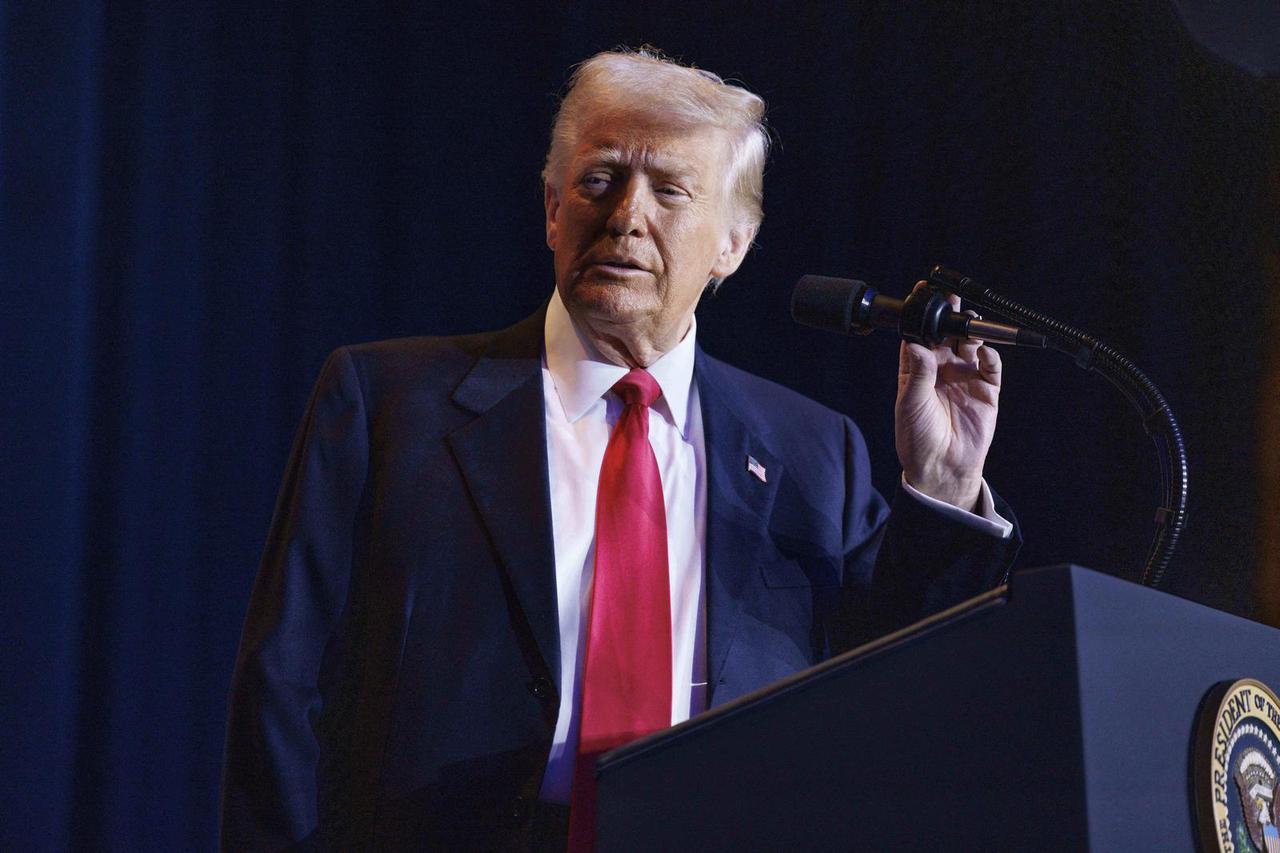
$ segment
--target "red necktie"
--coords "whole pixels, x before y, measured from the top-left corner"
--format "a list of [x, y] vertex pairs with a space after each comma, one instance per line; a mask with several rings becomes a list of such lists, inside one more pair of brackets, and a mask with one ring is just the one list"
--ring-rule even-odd
[[579, 739], [571, 797], [569, 852], [578, 853], [595, 848], [595, 795], [594, 762], [603, 752], [671, 724], [672, 657], [667, 533], [662, 487], [656, 459], [648, 439], [649, 407], [662, 393], [655, 380], [645, 370], [633, 369], [611, 388], [625, 403], [604, 453], [597, 496], [594, 575], [584, 662]]

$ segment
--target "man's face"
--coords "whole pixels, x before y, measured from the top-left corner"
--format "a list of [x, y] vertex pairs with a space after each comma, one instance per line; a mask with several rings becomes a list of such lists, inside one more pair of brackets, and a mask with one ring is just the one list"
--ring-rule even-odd
[[570, 314], [596, 331], [626, 339], [639, 338], [663, 351], [681, 340], [708, 279], [727, 276], [736, 269], [750, 241], [750, 230], [733, 227], [726, 185], [730, 149], [726, 132], [712, 126], [683, 131], [625, 116], [597, 121], [584, 129], [557, 191], [548, 185], [545, 194], [547, 242], [554, 251], [557, 289]]

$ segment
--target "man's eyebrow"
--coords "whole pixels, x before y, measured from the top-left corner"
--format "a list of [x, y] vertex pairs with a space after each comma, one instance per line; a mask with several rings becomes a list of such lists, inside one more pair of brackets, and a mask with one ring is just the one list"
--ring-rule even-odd
[[619, 148], [612, 146], [602, 146], [594, 148], [589, 151], [584, 159], [592, 165], [608, 164], [617, 164], [622, 162], [626, 159], [623, 151]]
[[[661, 158], [645, 157], [646, 168], [666, 178], [687, 182], [696, 182], [697, 171], [692, 165], [675, 158]], [[585, 158], [587, 168], [603, 165], [627, 165], [631, 159], [624, 150], [616, 146], [609, 145], [592, 148]]]

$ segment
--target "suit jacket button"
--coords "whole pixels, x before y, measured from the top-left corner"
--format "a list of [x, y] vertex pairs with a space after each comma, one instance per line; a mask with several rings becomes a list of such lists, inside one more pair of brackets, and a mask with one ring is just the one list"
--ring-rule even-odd
[[517, 797], [512, 801], [511, 810], [511, 817], [517, 821], [523, 821], [527, 815], [529, 810], [529, 804], [525, 797]]
[[538, 676], [528, 683], [528, 688], [532, 695], [541, 701], [546, 702], [552, 697], [554, 690], [553, 686], [549, 679], [544, 676]]

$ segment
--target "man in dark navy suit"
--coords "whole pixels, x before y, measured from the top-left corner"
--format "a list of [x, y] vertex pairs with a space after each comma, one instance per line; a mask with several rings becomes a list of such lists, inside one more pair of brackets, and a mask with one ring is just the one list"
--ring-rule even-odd
[[1018, 541], [981, 473], [996, 421], [1001, 365], [995, 352], [976, 343], [902, 347], [895, 429], [903, 476], [891, 510], [871, 486], [865, 445], [853, 422], [791, 392], [710, 358], [697, 348], [694, 309], [703, 290], [735, 272], [759, 227], [767, 139], [760, 98], [713, 75], [646, 53], [612, 52], [580, 65], [558, 115], [544, 173], [547, 243], [554, 253], [555, 289], [542, 311], [507, 330], [463, 337], [388, 341], [339, 349], [322, 371], [292, 453], [248, 615], [232, 690], [224, 786], [222, 841], [225, 849], [564, 849], [573, 812], [572, 849], [591, 849], [589, 760], [603, 749], [743, 695], [869, 638], [1001, 583]]

